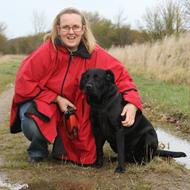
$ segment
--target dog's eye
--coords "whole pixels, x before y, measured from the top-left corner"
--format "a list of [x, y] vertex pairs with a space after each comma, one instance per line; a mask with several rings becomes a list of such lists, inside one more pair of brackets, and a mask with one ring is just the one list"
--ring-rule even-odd
[[87, 80], [89, 78], [89, 74], [86, 74], [85, 78], [86, 77]]

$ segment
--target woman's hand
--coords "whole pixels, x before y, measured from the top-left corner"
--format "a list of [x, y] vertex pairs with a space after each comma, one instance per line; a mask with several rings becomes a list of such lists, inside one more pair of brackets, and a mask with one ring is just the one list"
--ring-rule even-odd
[[122, 121], [122, 125], [126, 127], [130, 127], [134, 124], [136, 112], [137, 111], [137, 107], [134, 105], [130, 103], [129, 103], [125, 105], [121, 114], [121, 116], [125, 116], [125, 120]]
[[61, 111], [62, 112], [68, 111], [67, 110], [68, 106], [72, 107], [72, 108], [76, 109], [76, 108], [69, 100], [58, 95], [56, 99], [56, 103], [58, 104]]

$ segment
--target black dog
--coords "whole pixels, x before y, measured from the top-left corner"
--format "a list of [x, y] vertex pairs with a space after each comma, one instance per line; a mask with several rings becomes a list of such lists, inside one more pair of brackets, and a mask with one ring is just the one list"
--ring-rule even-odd
[[135, 123], [130, 127], [123, 127], [121, 121], [121, 114], [123, 107], [127, 102], [124, 101], [121, 94], [117, 90], [117, 88], [114, 82], [114, 73], [110, 70], [94, 69], [90, 69], [83, 74], [80, 83], [80, 87], [85, 93], [87, 97], [87, 101], [90, 106], [90, 119], [92, 124], [93, 132], [95, 137], [97, 150], [97, 156], [96, 167], [102, 167], [103, 163], [103, 146], [106, 140], [108, 141], [110, 145], [114, 152], [118, 153], [118, 164], [114, 172], [120, 172], [120, 173], [125, 171], [125, 162], [134, 162], [140, 164], [144, 164], [152, 160], [155, 155], [163, 156], [168, 157], [184, 157], [187, 155], [182, 152], [174, 152], [170, 151], [158, 150], [158, 140], [156, 132], [151, 124], [142, 113], [138, 109], [135, 119]]

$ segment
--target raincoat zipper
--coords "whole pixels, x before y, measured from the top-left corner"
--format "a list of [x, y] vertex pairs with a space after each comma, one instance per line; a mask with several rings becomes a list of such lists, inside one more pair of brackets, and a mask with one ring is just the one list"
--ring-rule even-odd
[[66, 78], [70, 67], [71, 62], [73, 57], [73, 53], [71, 51], [69, 57], [69, 58], [67, 66], [65, 75], [62, 83], [60, 95], [64, 94], [63, 93], [63, 89]]

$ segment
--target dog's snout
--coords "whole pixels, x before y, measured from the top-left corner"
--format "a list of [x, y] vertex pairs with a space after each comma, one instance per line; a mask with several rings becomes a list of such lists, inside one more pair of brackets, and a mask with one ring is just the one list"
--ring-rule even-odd
[[87, 90], [91, 90], [93, 86], [91, 85], [93, 84], [86, 84], [86, 88]]

